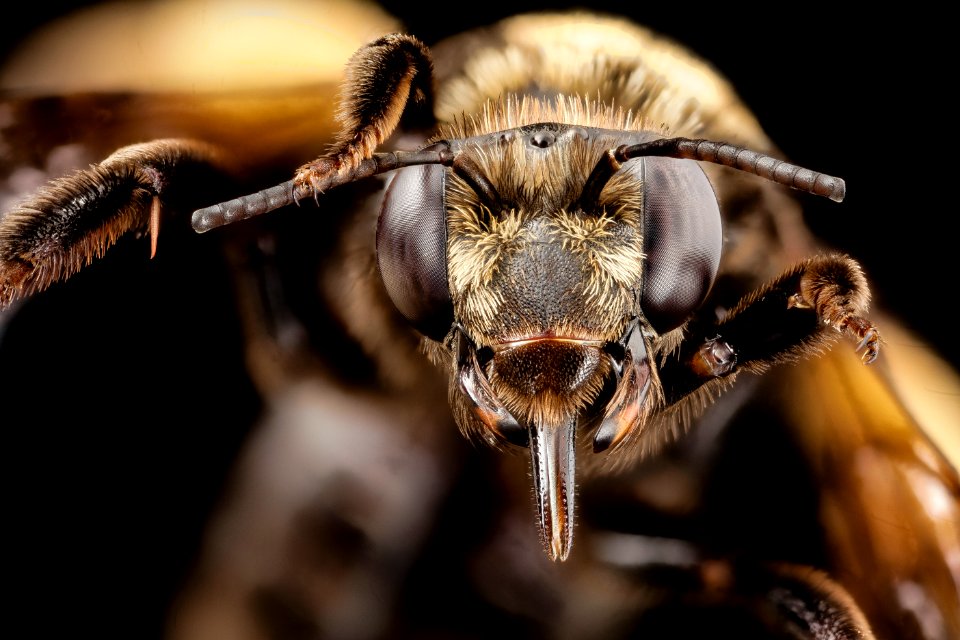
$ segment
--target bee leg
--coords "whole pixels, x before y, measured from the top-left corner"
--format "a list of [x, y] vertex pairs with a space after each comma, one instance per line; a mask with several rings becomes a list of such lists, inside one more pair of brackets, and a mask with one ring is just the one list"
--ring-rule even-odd
[[745, 370], [761, 373], [774, 363], [794, 360], [821, 352], [838, 335], [848, 335], [857, 340], [863, 363], [870, 363], [876, 359], [881, 343], [879, 332], [865, 317], [870, 301], [869, 287], [858, 263], [847, 256], [834, 254], [806, 260], [742, 299], [733, 309], [719, 320], [694, 319], [686, 326], [686, 335], [676, 358], [669, 357], [660, 371], [667, 403], [672, 404], [710, 381]]
[[[417, 39], [407, 35], [391, 34], [374, 41], [354, 54], [346, 68], [346, 78], [340, 93], [340, 105], [337, 116], [342, 128], [329, 153], [300, 167], [295, 174], [294, 183], [298, 191], [312, 190], [315, 196], [325, 190], [334, 176], [352, 171], [365, 159], [370, 157], [376, 149], [396, 128], [405, 112], [410, 111], [406, 118], [421, 117], [433, 122], [432, 59], [426, 46]], [[408, 110], [407, 105], [411, 99], [417, 109]]]
[[131, 231], [148, 231], [151, 236], [151, 256], [155, 252], [161, 217], [167, 209], [188, 209], [203, 201], [205, 192], [214, 200], [223, 194], [215, 189], [226, 172], [214, 147], [191, 140], [169, 139], [133, 145], [119, 149], [99, 164], [52, 181], [4, 215], [0, 221], [0, 310], [16, 299], [28, 296], [72, 275], [99, 257], [124, 234]]
[[764, 608], [783, 628], [794, 633], [800, 632], [813, 640], [873, 640], [875, 637], [865, 616], [852, 597], [842, 586], [820, 571], [797, 565], [781, 565], [771, 567], [756, 577]]

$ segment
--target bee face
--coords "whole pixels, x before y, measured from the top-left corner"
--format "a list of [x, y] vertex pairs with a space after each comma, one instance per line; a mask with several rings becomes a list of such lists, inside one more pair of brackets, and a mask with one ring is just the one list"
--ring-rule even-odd
[[[547, 502], [565, 505], [558, 521], [572, 522], [576, 448], [604, 450], [642, 429], [642, 421], [658, 409], [663, 397], [650, 355], [656, 355], [659, 332], [668, 333], [682, 325], [706, 297], [719, 266], [721, 239], [719, 208], [711, 185], [697, 163], [642, 157], [610, 167], [610, 150], [659, 138], [648, 131], [632, 130], [621, 120], [618, 130], [587, 126], [574, 119], [568, 123], [534, 123], [503, 131], [475, 131], [442, 145], [457, 154], [453, 171], [436, 166], [409, 168], [390, 185], [378, 226], [378, 258], [386, 287], [397, 308], [428, 337], [449, 342], [450, 400], [462, 432], [484, 442], [530, 445], [544, 537], [560, 536], [548, 546], [555, 557], [566, 557], [573, 529], [566, 524], [546, 523]], [[541, 118], [548, 112], [559, 119], [564, 101], [531, 109]], [[513, 102], [500, 107], [515, 119], [524, 112]], [[589, 105], [577, 114], [595, 116]]]
[[464, 141], [479, 169], [499, 195], [498, 202], [487, 203], [463, 180], [455, 176], [446, 187], [449, 281], [455, 316], [476, 344], [491, 347], [543, 337], [605, 342], [619, 339], [629, 318], [637, 314], [642, 278], [643, 252], [642, 217], [642, 177], [637, 170], [623, 171], [608, 187], [603, 200], [585, 204], [579, 202], [590, 171], [606, 150], [617, 144], [617, 133], [574, 127], [554, 127], [549, 125], [509, 131], [478, 142]]

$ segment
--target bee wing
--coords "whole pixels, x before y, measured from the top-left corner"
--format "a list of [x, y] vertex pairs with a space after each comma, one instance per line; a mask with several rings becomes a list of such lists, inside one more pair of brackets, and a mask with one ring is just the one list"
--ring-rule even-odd
[[[960, 637], [960, 487], [956, 467], [960, 452], [957, 446], [960, 382], [948, 366], [923, 350], [919, 342], [896, 328], [896, 322], [886, 321], [889, 356], [883, 366], [864, 367], [853, 354], [842, 348], [786, 371], [781, 400], [809, 460], [820, 491], [820, 516], [834, 577], [848, 589], [864, 611], [878, 637], [912, 637], [935, 638]], [[920, 400], [930, 408], [939, 397], [940, 409], [935, 415], [928, 410], [925, 425], [919, 422], [906, 403]]]

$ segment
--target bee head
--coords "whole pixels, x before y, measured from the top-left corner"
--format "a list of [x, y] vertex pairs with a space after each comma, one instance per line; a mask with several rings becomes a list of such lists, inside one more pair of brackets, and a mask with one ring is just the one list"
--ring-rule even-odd
[[554, 557], [565, 557], [572, 509], [559, 509], [557, 500], [572, 507], [574, 457], [578, 440], [599, 452], [617, 444], [638, 427], [660, 395], [648, 353], [652, 339], [683, 324], [706, 297], [718, 270], [722, 240], [719, 208], [711, 185], [697, 162], [655, 157], [641, 157], [610, 165], [609, 149], [652, 141], [654, 134], [545, 123], [444, 143], [456, 156], [450, 168], [435, 164], [405, 168], [396, 174], [385, 197], [377, 231], [377, 258], [386, 288], [397, 309], [425, 336], [449, 346], [452, 366], [450, 401], [463, 432], [497, 446], [530, 446], [545, 540]]
[[[454, 331], [463, 334], [473, 352], [479, 352], [483, 371], [509, 412], [522, 424], [540, 421], [558, 422], [587, 410], [612, 372], [620, 370], [632, 332], [655, 336], [679, 327], [702, 302], [716, 277], [722, 240], [719, 208], [711, 185], [697, 162], [655, 157], [634, 158], [607, 172], [607, 151], [621, 145], [649, 142], [655, 135], [545, 123], [446, 143], [457, 156], [451, 168], [429, 164], [404, 169], [395, 176], [385, 198], [377, 232], [378, 261], [386, 288], [397, 308], [423, 335], [442, 342]], [[468, 433], [491, 431], [482, 439], [519, 442], [479, 417], [482, 428], [462, 425]]]

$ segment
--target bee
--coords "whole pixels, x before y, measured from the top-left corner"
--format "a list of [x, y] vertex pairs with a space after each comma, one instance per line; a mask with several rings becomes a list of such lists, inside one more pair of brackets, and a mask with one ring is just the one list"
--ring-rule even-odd
[[[224, 609], [270, 638], [292, 634], [370, 637], [422, 624], [423, 604], [404, 605], [401, 585], [453, 574], [429, 549], [451, 524], [472, 565], [468, 592], [499, 614], [490, 630], [531, 626], [560, 637], [700, 634], [720, 626], [735, 634], [766, 637], [952, 637], [958, 630], [956, 470], [928, 440], [878, 368], [887, 349], [868, 313], [870, 291], [861, 266], [847, 254], [819, 250], [803, 229], [798, 201], [784, 187], [842, 201], [844, 181], [786, 163], [724, 79], [685, 49], [621, 18], [572, 13], [523, 15], [428, 46], [414, 36], [390, 32], [362, 45], [350, 59], [336, 100], [312, 101], [297, 88], [295, 105], [257, 115], [269, 136], [223, 134], [223, 125], [244, 121], [212, 98], [184, 107], [168, 95], [78, 94], [52, 100], [9, 99], [7, 139], [51, 157], [61, 142], [42, 141], [43, 121], [78, 122], [95, 106], [114, 119], [109, 134], [83, 139], [82, 151], [114, 143], [121, 148], [90, 168], [59, 176], [9, 208], [0, 222], [0, 302], [9, 305], [34, 296], [12, 319], [10, 344], [36, 301], [86, 275], [140, 234], [158, 260], [183, 249], [190, 269], [184, 279], [200, 289], [186, 335], [192, 353], [210, 354], [209, 340], [242, 333], [248, 380], [231, 379], [247, 392], [257, 423], [224, 514], [210, 527], [208, 547], [172, 614], [174, 636], [193, 637]], [[280, 167], [305, 151], [300, 128], [279, 123], [305, 102], [322, 113], [338, 108], [329, 151], [282, 179]], [[224, 541], [251, 524], [248, 514], [282, 499], [279, 515], [250, 538], [267, 541], [267, 558], [244, 573]], [[211, 283], [189, 252], [215, 253], [234, 286], [228, 317], [203, 313]], [[756, 482], [781, 482], [783, 508], [748, 514], [740, 501]], [[236, 394], [212, 373], [184, 392], [230, 403]], [[144, 412], [163, 411], [147, 384], [110, 390], [110, 395], [135, 395]], [[468, 482], [459, 476], [487, 446], [498, 454]], [[222, 406], [190, 422], [221, 423], [231, 415]], [[210, 604], [209, 595], [225, 588], [243, 604]], [[267, 463], [275, 450], [290, 456], [282, 474]], [[484, 517], [498, 523], [491, 534], [470, 533]], [[761, 445], [773, 463], [746, 463]], [[376, 608], [381, 592], [400, 604]], [[476, 447], [452, 443], [456, 430]], [[283, 92], [268, 107], [287, 104]]]

